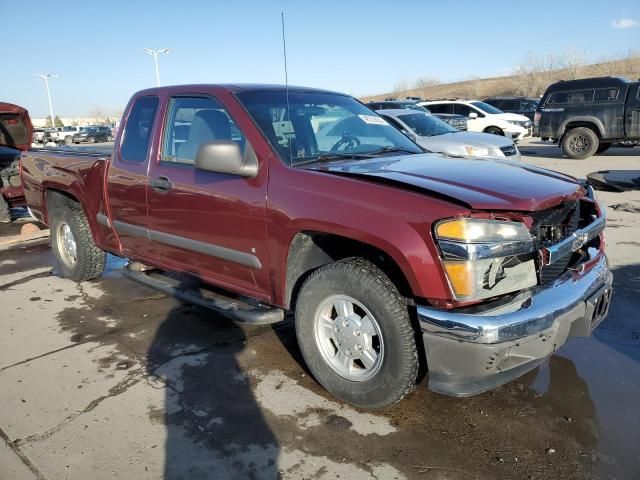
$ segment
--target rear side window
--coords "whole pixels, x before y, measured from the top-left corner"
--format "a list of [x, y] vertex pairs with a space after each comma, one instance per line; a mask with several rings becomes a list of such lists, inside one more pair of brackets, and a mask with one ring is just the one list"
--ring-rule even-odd
[[618, 98], [619, 90], [618, 88], [601, 88], [595, 90], [594, 101], [599, 102], [610, 102], [614, 101]]
[[242, 150], [245, 143], [244, 137], [235, 123], [230, 117], [222, 105], [216, 100], [206, 97], [176, 97], [171, 100], [169, 119], [166, 127], [161, 161], [188, 164], [194, 164], [198, 149], [201, 144], [218, 140], [230, 140], [239, 143]]
[[520, 102], [517, 100], [503, 100], [499, 105], [493, 104], [496, 107], [502, 110], [520, 110]]
[[152, 131], [159, 103], [159, 98], [155, 96], [145, 96], [138, 99], [134, 104], [127, 119], [124, 132], [124, 137], [121, 146], [120, 153], [123, 160], [134, 162], [144, 162], [147, 158]]
[[452, 105], [450, 104], [429, 104], [425, 106], [427, 107], [430, 112], [435, 113], [440, 113], [445, 114], [452, 113]]
[[593, 102], [594, 98], [594, 89], [588, 89], [586, 90], [580, 90], [560, 92], [555, 92], [550, 95], [546, 103], [547, 104], [571, 104], [588, 103]]

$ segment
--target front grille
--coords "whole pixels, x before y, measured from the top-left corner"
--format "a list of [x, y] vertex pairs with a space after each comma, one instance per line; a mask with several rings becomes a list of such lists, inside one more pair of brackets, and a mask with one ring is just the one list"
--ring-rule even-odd
[[501, 147], [500, 149], [506, 157], [512, 156], [516, 155], [517, 151], [515, 145], [511, 145], [509, 146]]
[[[581, 213], [581, 203], [577, 200], [567, 201], [556, 207], [532, 213], [533, 223], [531, 230], [535, 240], [537, 249], [541, 249], [559, 242], [570, 236], [580, 227]], [[548, 284], [557, 278], [566, 270], [570, 263], [573, 253], [571, 253], [550, 265], [539, 265], [539, 280], [542, 285]]]

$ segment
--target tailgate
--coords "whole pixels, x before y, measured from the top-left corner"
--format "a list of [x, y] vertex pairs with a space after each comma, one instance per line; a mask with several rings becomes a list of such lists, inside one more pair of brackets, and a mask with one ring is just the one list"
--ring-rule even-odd
[[13, 104], [0, 102], [0, 146], [5, 146], [23, 150], [28, 150], [32, 142], [33, 127], [27, 110], [19, 106]]

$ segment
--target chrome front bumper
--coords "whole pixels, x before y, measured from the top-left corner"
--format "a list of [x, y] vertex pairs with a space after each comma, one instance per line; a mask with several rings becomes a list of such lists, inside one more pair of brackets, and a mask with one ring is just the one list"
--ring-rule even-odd
[[607, 316], [612, 287], [612, 276], [605, 256], [601, 255], [599, 260], [590, 268], [582, 272], [568, 271], [551, 284], [524, 292], [505, 304], [485, 305], [462, 311], [446, 311], [418, 305], [417, 311], [423, 337], [429, 371], [429, 389], [455, 396], [468, 396], [483, 392], [512, 380], [532, 369], [543, 361], [565, 342], [569, 336], [587, 336]]

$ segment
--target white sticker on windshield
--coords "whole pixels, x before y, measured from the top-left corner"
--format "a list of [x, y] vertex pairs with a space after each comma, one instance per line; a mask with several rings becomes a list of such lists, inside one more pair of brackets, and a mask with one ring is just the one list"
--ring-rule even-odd
[[383, 118], [376, 116], [359, 114], [361, 115], [358, 115], [364, 122], [368, 124], [381, 125], [390, 125]]

